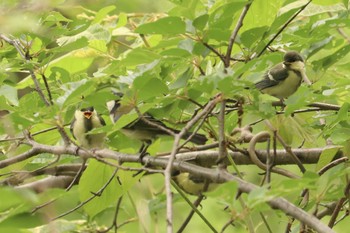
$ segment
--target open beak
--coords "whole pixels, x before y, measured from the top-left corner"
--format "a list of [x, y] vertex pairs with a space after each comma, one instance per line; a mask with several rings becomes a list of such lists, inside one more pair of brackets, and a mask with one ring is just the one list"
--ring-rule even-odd
[[85, 118], [90, 119], [92, 115], [93, 112], [89, 111], [84, 111], [84, 113], [83, 113]]

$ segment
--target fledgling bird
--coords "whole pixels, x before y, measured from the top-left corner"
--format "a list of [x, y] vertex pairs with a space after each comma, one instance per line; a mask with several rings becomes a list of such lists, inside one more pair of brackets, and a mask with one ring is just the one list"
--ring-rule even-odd
[[202, 178], [195, 177], [189, 173], [185, 172], [176, 172], [172, 174], [172, 178], [179, 187], [187, 193], [193, 195], [199, 195], [200, 193], [213, 191], [214, 189], [218, 187], [219, 184], [210, 182]]
[[304, 61], [302, 57], [298, 52], [294, 51], [288, 51], [284, 56], [284, 61], [274, 66], [265, 74], [263, 79], [255, 84], [256, 88], [262, 92], [278, 98], [282, 100], [282, 99], [286, 98], [295, 93], [301, 84], [302, 80], [307, 84], [312, 85], [308, 78], [305, 71], [305, 66]]
[[[132, 122], [121, 129], [122, 133], [131, 138], [139, 140], [143, 142], [143, 144], [139, 151], [142, 157], [147, 149], [154, 139], [162, 135], [169, 135], [167, 132], [155, 126], [148, 124], [144, 121], [139, 118]], [[113, 100], [106, 103], [109, 111], [111, 119], [113, 123], [117, 122], [120, 117], [124, 115], [129, 113], [133, 108], [133, 106], [126, 105], [122, 105], [119, 100]], [[173, 129], [167, 126], [162, 122], [156, 119], [151, 115], [147, 113], [144, 114], [145, 119], [163, 127], [175, 133], [179, 133], [179, 130]], [[192, 142], [199, 145], [204, 145], [207, 140], [206, 136], [202, 134], [197, 133], [192, 136], [190, 140]], [[192, 133], [188, 132], [183, 137], [183, 139], [187, 139]], [[121, 98], [124, 95], [120, 93], [114, 93]]]
[[84, 108], [75, 111], [74, 118], [70, 126], [70, 130], [73, 136], [83, 148], [90, 149], [99, 149], [103, 148], [105, 137], [105, 133], [91, 134], [86, 134], [93, 129], [101, 127], [105, 125], [105, 121], [97, 112], [93, 107]]

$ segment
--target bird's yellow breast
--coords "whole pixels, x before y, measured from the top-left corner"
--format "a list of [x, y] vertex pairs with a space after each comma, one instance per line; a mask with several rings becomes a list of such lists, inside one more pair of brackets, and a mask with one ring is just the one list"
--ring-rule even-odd
[[288, 78], [282, 81], [278, 84], [274, 86], [263, 89], [262, 92], [271, 95], [280, 99], [286, 98], [291, 95], [297, 90], [301, 83], [301, 76], [297, 75], [294, 71], [288, 71]]

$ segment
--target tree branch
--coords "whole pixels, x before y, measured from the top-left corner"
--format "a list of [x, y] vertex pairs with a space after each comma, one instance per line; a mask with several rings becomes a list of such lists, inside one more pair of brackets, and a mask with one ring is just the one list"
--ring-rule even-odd
[[311, 0], [309, 0], [306, 4], [299, 9], [300, 10], [296, 12], [281, 28], [275, 35], [265, 46], [258, 54], [257, 57], [260, 57], [265, 51], [272, 43], [283, 31], [301, 12], [313, 1]]
[[228, 68], [230, 64], [232, 48], [238, 34], [239, 29], [243, 26], [243, 20], [247, 13], [252, 3], [252, 1], [246, 4], [239, 18], [235, 28], [234, 29], [230, 37], [228, 46], [225, 58], [224, 65], [225, 63], [225, 68]]
[[167, 161], [167, 165], [164, 171], [165, 181], [165, 188], [167, 200], [166, 202], [167, 210], [167, 231], [168, 233], [172, 233], [173, 229], [172, 218], [172, 203], [171, 180], [171, 174], [174, 161], [179, 148], [180, 139], [186, 134], [193, 125], [197, 123], [201, 118], [209, 113], [221, 99], [222, 97], [221, 95], [217, 95], [214, 99], [208, 102], [204, 109], [188, 122], [185, 126], [179, 133], [175, 135], [175, 137], [172, 150], [170, 156], [169, 160]]
[[[50, 106], [50, 103], [46, 98], [40, 87], [40, 85], [36, 76], [33, 70], [29, 69], [28, 70], [33, 81], [35, 86], [35, 89], [38, 93], [41, 99], [42, 99], [46, 106]], [[2, 34], [0, 34], [0, 39], [1, 39], [14, 46], [23, 59], [28, 63], [30, 62], [29, 60], [23, 52], [21, 48], [20, 47], [19, 43], [17, 40], [13, 40]]]

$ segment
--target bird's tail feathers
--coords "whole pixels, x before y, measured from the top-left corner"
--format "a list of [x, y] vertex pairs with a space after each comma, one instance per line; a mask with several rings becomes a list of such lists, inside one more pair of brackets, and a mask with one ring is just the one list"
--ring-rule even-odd
[[187, 133], [183, 136], [183, 140], [184, 138], [185, 140], [192, 135], [191, 139], [189, 140], [192, 142], [198, 145], [204, 145], [207, 141], [208, 140], [206, 136], [202, 134], [197, 133], [193, 135], [191, 134], [193, 133], [189, 132]]

